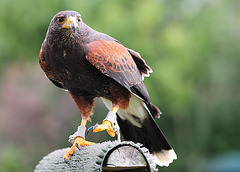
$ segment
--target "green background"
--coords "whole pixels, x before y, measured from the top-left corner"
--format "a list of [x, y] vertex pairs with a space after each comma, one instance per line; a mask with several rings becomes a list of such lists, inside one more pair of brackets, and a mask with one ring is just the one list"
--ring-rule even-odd
[[[61, 10], [75, 10], [81, 13], [84, 22], [95, 30], [106, 33], [117, 39], [125, 46], [139, 52], [154, 72], [145, 80], [152, 102], [160, 108], [163, 114], [157, 121], [178, 155], [178, 160], [173, 162], [168, 168], [162, 167], [159, 171], [187, 171], [191, 172], [205, 171], [209, 162], [216, 157], [231, 152], [236, 152], [240, 150], [240, 104], [240, 49], [239, 45], [240, 39], [240, 1], [236, 0], [87, 0], [0, 0], [0, 122], [0, 172], [11, 171], [32, 171], [43, 156], [56, 149], [71, 146], [67, 141], [69, 135], [75, 132], [81, 120], [77, 107], [68, 93], [57, 88], [46, 79], [38, 64], [38, 54], [49, 24], [53, 16]], [[102, 121], [107, 112], [103, 104], [97, 99], [92, 123], [88, 123], [88, 127]], [[90, 133], [86, 138], [91, 141], [100, 142], [111, 139], [106, 133], [102, 132], [98, 134]]]

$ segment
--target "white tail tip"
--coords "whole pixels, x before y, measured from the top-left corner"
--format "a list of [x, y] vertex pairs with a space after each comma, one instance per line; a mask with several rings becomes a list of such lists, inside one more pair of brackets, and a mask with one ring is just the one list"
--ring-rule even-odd
[[160, 166], [166, 166], [168, 167], [171, 162], [172, 164], [173, 160], [177, 159], [177, 156], [174, 150], [172, 149], [169, 150], [161, 150], [160, 152], [154, 153], [153, 154], [154, 161]]

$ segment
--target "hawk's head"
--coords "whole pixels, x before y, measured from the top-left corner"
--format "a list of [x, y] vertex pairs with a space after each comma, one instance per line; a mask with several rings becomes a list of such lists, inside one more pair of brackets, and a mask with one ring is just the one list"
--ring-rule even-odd
[[54, 16], [49, 26], [48, 32], [52, 33], [51, 34], [55, 39], [70, 40], [69, 38], [73, 38], [78, 37], [80, 36], [83, 28], [83, 23], [81, 17], [81, 16], [78, 12], [72, 11], [61, 11]]

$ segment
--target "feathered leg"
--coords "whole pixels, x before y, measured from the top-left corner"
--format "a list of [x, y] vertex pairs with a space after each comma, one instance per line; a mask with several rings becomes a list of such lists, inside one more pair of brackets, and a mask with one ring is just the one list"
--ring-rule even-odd
[[71, 148], [68, 150], [64, 156], [64, 160], [66, 161], [69, 160], [69, 155], [72, 155], [77, 148], [80, 149], [81, 146], [88, 146], [94, 144], [94, 143], [86, 141], [85, 139], [86, 125], [87, 121], [90, 120], [90, 116], [93, 115], [93, 108], [92, 110], [93, 104], [93, 99], [86, 99], [80, 96], [77, 96], [70, 92], [70, 93], [72, 96], [77, 105], [78, 106], [82, 116], [82, 120], [81, 124], [78, 128], [78, 129], [74, 134], [69, 136], [69, 142], [73, 144]]
[[117, 141], [121, 141], [120, 133], [120, 129], [117, 123], [117, 116], [116, 114], [119, 109], [126, 109], [128, 106], [129, 105], [130, 93], [127, 89], [118, 84], [114, 83], [111, 83], [110, 85], [111, 99], [111, 107], [108, 107], [109, 111], [106, 117], [103, 121], [103, 124], [99, 125], [97, 124], [94, 126], [89, 128], [88, 131], [93, 128], [93, 132], [97, 132], [101, 131], [106, 130], [110, 136], [114, 137], [116, 133], [117, 137]]

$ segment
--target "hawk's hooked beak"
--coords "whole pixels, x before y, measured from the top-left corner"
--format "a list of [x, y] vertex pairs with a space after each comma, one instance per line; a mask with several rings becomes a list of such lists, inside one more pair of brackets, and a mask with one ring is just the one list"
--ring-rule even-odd
[[71, 28], [73, 31], [74, 33], [77, 27], [79, 27], [76, 21], [76, 18], [75, 18], [71, 16], [72, 17], [66, 18], [66, 22], [65, 23], [62, 27], [63, 28], [67, 28], [67, 29]]

